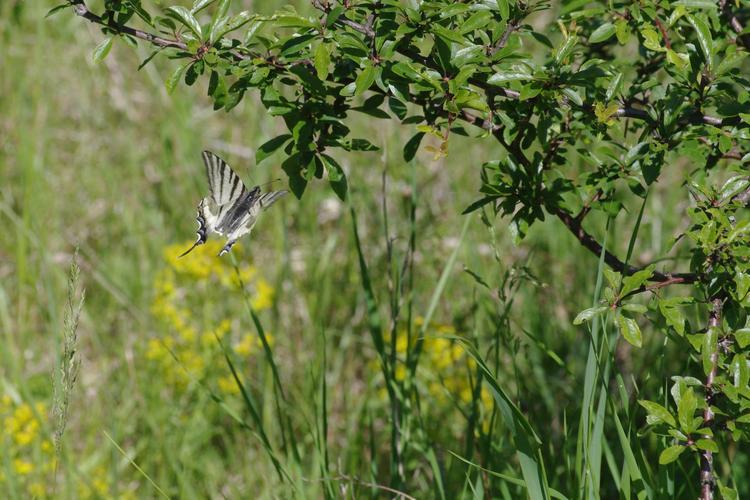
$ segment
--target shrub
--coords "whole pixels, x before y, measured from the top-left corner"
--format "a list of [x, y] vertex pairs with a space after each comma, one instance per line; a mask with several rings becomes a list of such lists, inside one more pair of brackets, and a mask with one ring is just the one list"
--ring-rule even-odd
[[[750, 36], [743, 26], [748, 2], [687, 0], [626, 2], [527, 2], [520, 0], [447, 1], [312, 1], [312, 16], [287, 8], [269, 16], [230, 10], [230, 1], [197, 0], [192, 8], [168, 4], [157, 14], [148, 13], [138, 0], [107, 0], [97, 14], [79, 0], [60, 5], [100, 26], [106, 37], [94, 51], [94, 59], [105, 58], [115, 40], [152, 45], [154, 52], [143, 63], [164, 55], [176, 61], [166, 89], [206, 78], [215, 109], [232, 110], [249, 91], [257, 91], [269, 116], [282, 118], [289, 132], [269, 140], [257, 151], [257, 162], [282, 149], [290, 189], [299, 198], [315, 179], [326, 179], [339, 198], [346, 199], [348, 180], [336, 159], [337, 151], [374, 151], [378, 145], [352, 135], [346, 121], [356, 111], [373, 119], [396, 120], [413, 133], [403, 149], [404, 161], [412, 160], [427, 135], [436, 138], [429, 150], [437, 157], [448, 156], [451, 138], [466, 135], [480, 147], [488, 141], [497, 141], [506, 153], [482, 165], [480, 194], [464, 213], [479, 211], [489, 224], [500, 214], [519, 243], [533, 224], [561, 222], [584, 247], [601, 259], [599, 276], [605, 278], [597, 304], [577, 315], [575, 323], [590, 326], [591, 344], [583, 396], [593, 401], [601, 390], [600, 406], [580, 420], [576, 486], [590, 493], [611, 492], [677, 496], [700, 489], [701, 498], [734, 497], [726, 467], [716, 468], [715, 457], [730, 461], [728, 450], [747, 445], [750, 424], [750, 330], [746, 319], [750, 301], [750, 220], [745, 209], [750, 199], [747, 142], [750, 137], [750, 99], [746, 57]], [[668, 395], [641, 394], [650, 434], [659, 436], [661, 473], [654, 472], [638, 449], [632, 430], [622, 428], [613, 400], [606, 397], [612, 365], [605, 326], [612, 324], [623, 339], [638, 349], [644, 341], [641, 326], [647, 322], [685, 350], [681, 368], [669, 366], [651, 376], [673, 381]], [[492, 392], [515, 443], [523, 483], [532, 497], [551, 495], [539, 438], [471, 345], [475, 368]], [[389, 338], [383, 336], [364, 258], [360, 258], [373, 336], [396, 419], [401, 419], [418, 395], [409, 380], [418, 363], [423, 343], [416, 337], [403, 364], [390, 362]], [[640, 256], [637, 235], [649, 198], [680, 191], [685, 204], [668, 208], [685, 222], [673, 245], [658, 255]], [[633, 229], [624, 257], [601, 237], [596, 223], [610, 222], [634, 206]], [[599, 484], [603, 452], [601, 424], [607, 411], [612, 415], [621, 464], [609, 464], [614, 487]], [[395, 422], [392, 443], [391, 485], [404, 484], [402, 428]], [[687, 311], [697, 311], [702, 323], [689, 322]], [[666, 288], [683, 287], [687, 293], [667, 295]], [[452, 157], [454, 168], [468, 168]], [[666, 465], [680, 459], [680, 470]], [[491, 288], [477, 275], [479, 287]]]

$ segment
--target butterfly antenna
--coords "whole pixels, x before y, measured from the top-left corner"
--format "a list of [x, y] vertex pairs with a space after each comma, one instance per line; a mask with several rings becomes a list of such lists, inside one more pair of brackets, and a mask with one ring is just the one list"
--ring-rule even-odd
[[265, 183], [259, 186], [259, 187], [263, 188], [276, 182], [280, 182], [282, 180], [279, 178], [272, 180]]

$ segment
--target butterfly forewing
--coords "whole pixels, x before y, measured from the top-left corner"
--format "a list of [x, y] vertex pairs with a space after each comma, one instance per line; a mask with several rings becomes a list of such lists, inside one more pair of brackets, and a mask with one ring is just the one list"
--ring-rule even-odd
[[212, 201], [220, 207], [232, 203], [243, 195], [246, 190], [244, 184], [236, 173], [230, 168], [226, 162], [210, 151], [203, 151], [203, 157], [206, 169]]

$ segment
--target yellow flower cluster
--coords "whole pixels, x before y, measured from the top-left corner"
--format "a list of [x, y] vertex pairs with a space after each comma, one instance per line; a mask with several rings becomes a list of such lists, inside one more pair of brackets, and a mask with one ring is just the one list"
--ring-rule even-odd
[[[223, 243], [212, 239], [183, 258], [178, 258], [188, 243], [167, 246], [164, 250], [166, 265], [157, 275], [154, 285], [155, 294], [150, 311], [166, 329], [167, 334], [148, 341], [145, 356], [157, 369], [166, 386], [179, 391], [186, 389], [191, 381], [213, 381], [220, 392], [226, 394], [236, 394], [239, 389], [226, 364], [218, 339], [240, 356], [247, 357], [259, 352], [262, 345], [255, 334], [236, 335], [240, 321], [225, 319], [213, 325], [198, 318], [237, 318], [237, 311], [245, 312], [245, 293], [255, 311], [269, 309], [273, 304], [275, 290], [258, 272], [254, 266], [244, 263], [235, 267], [227, 257], [218, 258]], [[239, 261], [243, 260], [241, 243], [232, 248]], [[266, 334], [270, 343], [273, 336]]]
[[54, 469], [54, 451], [52, 443], [41, 433], [42, 418], [46, 418], [47, 407], [42, 403], [30, 404], [15, 401], [10, 395], [4, 394], [0, 399], [0, 422], [2, 422], [2, 433], [0, 437], [0, 446], [3, 450], [2, 454], [11, 466], [12, 477], [6, 477], [4, 472], [0, 470], [0, 491], [24, 491], [28, 496], [45, 497], [48, 493], [46, 484]]
[[[0, 396], [0, 420], [2, 427], [0, 438], [1, 458], [10, 465], [10, 474], [6, 476], [6, 468], [0, 469], [0, 492], [14, 491], [22, 497], [33, 498], [52, 498], [56, 458], [53, 444], [47, 436], [47, 406], [41, 402], [30, 404], [15, 399], [8, 394]], [[81, 477], [76, 487], [76, 498], [86, 499], [93, 498], [111, 498], [110, 484], [108, 480], [106, 468], [100, 466], [91, 473]]]
[[[421, 357], [416, 376], [416, 383], [421, 395], [422, 409], [429, 415], [438, 417], [450, 411], [454, 404], [469, 405], [474, 399], [474, 385], [476, 381], [477, 365], [475, 360], [467, 354], [463, 346], [455, 339], [457, 332], [452, 325], [430, 323], [425, 334]], [[413, 337], [409, 340], [406, 329], [399, 329], [396, 334], [396, 365], [394, 369], [395, 379], [400, 382], [405, 380], [407, 373], [406, 361], [409, 349], [414, 349], [417, 340]], [[484, 384], [478, 394], [478, 406], [482, 422], [486, 430], [493, 406], [493, 396]], [[418, 329], [424, 322], [423, 318], [416, 318], [415, 325]], [[387, 344], [391, 342], [390, 332], [386, 332], [384, 336]], [[381, 398], [386, 398], [385, 389], [380, 389]]]

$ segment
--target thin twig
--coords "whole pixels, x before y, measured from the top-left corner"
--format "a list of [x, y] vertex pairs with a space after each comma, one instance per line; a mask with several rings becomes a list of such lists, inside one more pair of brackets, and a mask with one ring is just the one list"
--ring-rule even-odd
[[177, 40], [165, 38], [123, 25], [112, 22], [105, 21], [102, 17], [95, 14], [88, 9], [82, 0], [73, 0], [71, 4], [76, 14], [81, 17], [91, 22], [105, 27], [119, 34], [123, 34], [147, 41], [154, 45], [161, 47], [169, 47], [183, 50], [187, 50], [187, 44]]
[[[596, 255], [601, 255], [603, 249], [600, 243], [592, 236], [584, 230], [579, 220], [561, 208], [557, 208], [553, 213], [563, 222], [568, 229], [579, 241], [582, 245]], [[650, 279], [651, 281], [662, 282], [670, 281], [670, 284], [689, 284], [697, 281], [697, 276], [692, 273], [664, 273], [655, 271]], [[609, 251], [604, 249], [604, 260], [612, 269], [626, 275], [631, 275], [641, 270], [640, 268], [626, 264]]]
[[493, 56], [499, 51], [503, 49], [507, 45], [510, 35], [520, 27], [520, 23], [512, 19], [507, 25], [505, 30], [502, 35], [498, 41], [490, 51], [490, 55]]

